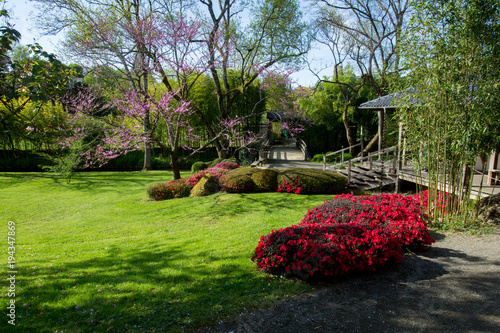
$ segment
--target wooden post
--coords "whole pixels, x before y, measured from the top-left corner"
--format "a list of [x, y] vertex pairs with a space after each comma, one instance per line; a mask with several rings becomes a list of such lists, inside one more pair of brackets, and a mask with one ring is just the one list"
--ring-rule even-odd
[[379, 134], [378, 141], [378, 149], [379, 151], [382, 149], [382, 145], [383, 127], [383, 110], [379, 110], [378, 113], [378, 136]]
[[350, 159], [348, 162], [348, 183], [352, 182], [351, 181], [351, 163], [352, 163]]
[[323, 171], [326, 171], [326, 156], [324, 152], [323, 155]]
[[341, 149], [342, 147], [341, 154], [341, 163], [344, 163], [344, 149], [342, 145]]
[[373, 157], [372, 153], [368, 153], [369, 161], [369, 167], [370, 171], [372, 171], [373, 165]]

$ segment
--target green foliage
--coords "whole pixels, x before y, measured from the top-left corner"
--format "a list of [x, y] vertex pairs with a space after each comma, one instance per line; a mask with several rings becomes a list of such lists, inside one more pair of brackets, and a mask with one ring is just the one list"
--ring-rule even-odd
[[208, 167], [213, 167], [219, 163], [220, 163], [225, 159], [221, 158], [217, 158], [215, 159], [208, 164]]
[[[439, 190], [444, 190], [439, 184], [446, 183], [450, 186], [446, 191], [456, 193], [459, 199], [464, 199], [469, 197], [476, 160], [480, 156], [485, 157], [500, 146], [500, 46], [498, 42], [500, 34], [500, 8], [495, 0], [477, 0], [463, 1], [454, 0], [450, 1], [414, 1], [415, 12], [401, 46], [401, 54], [409, 73], [396, 88], [405, 92], [397, 103], [401, 105], [399, 116], [407, 127], [408, 147], [417, 171], [427, 168], [430, 181], [429, 188], [429, 200], [437, 200]], [[468, 209], [466, 200], [461, 200], [459, 205], [451, 205], [447, 212], [465, 217]], [[430, 212], [435, 218], [440, 213]]]
[[[331, 164], [340, 163], [342, 159], [342, 158], [341, 154], [334, 154], [336, 155], [327, 156], [326, 158], [326, 162], [327, 164]], [[319, 163], [323, 163], [323, 154], [316, 154], [311, 160], [311, 162]], [[354, 157], [349, 153], [344, 153], [344, 161], [346, 161], [351, 159]], [[328, 152], [325, 154], [329, 154], [332, 152]]]
[[199, 161], [194, 163], [193, 163], [191, 167], [191, 171], [193, 174], [197, 172], [205, 169], [209, 167], [208, 163], [202, 162], [203, 161]]
[[49, 160], [53, 163], [50, 165], [43, 166], [43, 169], [47, 171], [53, 172], [60, 175], [65, 178], [68, 184], [69, 184], [74, 173], [77, 169], [82, 167], [84, 163], [84, 158], [82, 157], [88, 146], [83, 139], [79, 139], [74, 142], [69, 147], [62, 151], [58, 151], [53, 154], [40, 153], [40, 156]]
[[344, 191], [347, 185], [347, 180], [345, 176], [330, 172], [321, 170], [301, 168], [292, 168], [281, 171], [278, 177], [278, 191], [282, 192], [305, 193], [338, 193]]
[[271, 169], [257, 169], [258, 171], [251, 174], [251, 178], [254, 183], [254, 187], [255, 191], [260, 192], [266, 192], [275, 191], [277, 188], [277, 179], [279, 172], [275, 170]]
[[[254, 191], [254, 183], [250, 175], [251, 175], [250, 168], [238, 168], [230, 171], [220, 179], [220, 183], [223, 190], [230, 193], [246, 193]], [[246, 171], [245, 169], [250, 169]]]
[[[338, 83], [332, 82], [335, 78], [331, 77], [324, 77], [325, 82], [319, 83], [316, 92], [309, 98], [304, 98], [299, 101], [301, 106], [309, 118], [317, 125], [324, 125], [330, 131], [337, 133], [342, 133], [345, 139], [345, 130], [343, 122], [343, 116], [345, 101], [343, 93], [350, 98], [354, 92], [346, 88], [342, 91]], [[346, 116], [348, 121], [359, 126], [363, 126], [365, 135], [369, 137], [377, 133], [377, 113], [366, 110], [358, 110], [356, 107], [365, 102], [376, 97], [375, 89], [369, 86], [363, 86], [349, 105]], [[362, 79], [355, 76], [352, 66], [348, 66], [339, 71], [338, 81], [353, 86], [361, 83]]]

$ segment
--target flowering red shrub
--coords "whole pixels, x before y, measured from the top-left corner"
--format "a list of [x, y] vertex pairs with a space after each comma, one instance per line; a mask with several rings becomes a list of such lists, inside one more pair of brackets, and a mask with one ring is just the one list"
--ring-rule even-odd
[[203, 176], [206, 173], [205, 170], [201, 170], [188, 177], [186, 180], [186, 184], [190, 186], [191, 188], [195, 186]]
[[377, 227], [386, 229], [393, 233], [399, 240], [404, 250], [422, 250], [435, 241], [428, 234], [427, 225], [425, 221], [426, 216], [422, 211], [423, 208], [418, 200], [412, 196], [408, 196], [392, 194], [383, 194], [368, 196], [355, 196], [351, 194], [342, 194], [314, 209], [309, 211], [302, 221], [302, 224], [345, 224], [350, 223], [367, 224], [375, 222]]
[[190, 195], [191, 186], [186, 183], [184, 179], [180, 179], [178, 180], [174, 180], [167, 183], [160, 183], [152, 185], [148, 188], [147, 193], [150, 198], [157, 201], [169, 199], [176, 198], [186, 197]]
[[291, 179], [286, 180], [285, 178], [281, 179], [281, 181], [277, 189], [277, 192], [283, 192], [299, 194], [303, 191], [303, 189], [300, 185], [300, 183], [297, 176], [296, 176]]
[[380, 228], [370, 228], [369, 226], [352, 223], [343, 225], [325, 225], [319, 224], [297, 225], [275, 231], [261, 238], [252, 258], [260, 269], [272, 274], [290, 276], [296, 276], [304, 280], [332, 276], [336, 277], [356, 272], [373, 271], [389, 263], [397, 263], [402, 259], [401, 248], [400, 244], [390, 232]]
[[459, 204], [459, 198], [458, 198], [452, 194], [447, 192], [437, 191], [436, 195], [437, 197], [429, 201], [429, 190], [424, 191], [416, 194], [412, 196], [424, 207], [427, 212], [429, 211], [429, 206], [430, 204], [430, 209], [434, 212], [438, 211], [445, 215], [448, 207], [449, 208]]
[[284, 275], [293, 275], [305, 280], [312, 277], [321, 278], [332, 276], [340, 276], [348, 273], [375, 270], [390, 262], [400, 261], [404, 250], [423, 250], [434, 241], [429, 235], [421, 205], [416, 197], [390, 194], [384, 194], [369, 196], [355, 196], [351, 194], [343, 194], [309, 211], [300, 224], [275, 231], [261, 238], [252, 260], [256, 261], [258, 267], [271, 274]]

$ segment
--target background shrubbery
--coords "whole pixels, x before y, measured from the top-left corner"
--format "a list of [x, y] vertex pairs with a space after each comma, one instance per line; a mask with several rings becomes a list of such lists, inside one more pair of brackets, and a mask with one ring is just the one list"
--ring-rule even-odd
[[[327, 156], [326, 159], [326, 163], [329, 164], [334, 164], [342, 162], [342, 158], [341, 154], [333, 154], [335, 155]], [[311, 162], [322, 163], [323, 163], [323, 154], [315, 154], [311, 160]], [[349, 153], [344, 153], [344, 161], [346, 161], [351, 159], [354, 157]], [[329, 154], [332, 152], [328, 152], [324, 154]]]

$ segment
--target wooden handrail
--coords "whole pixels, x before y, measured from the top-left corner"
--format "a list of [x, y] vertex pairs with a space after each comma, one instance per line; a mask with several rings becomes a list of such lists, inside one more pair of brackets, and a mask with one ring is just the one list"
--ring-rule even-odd
[[[387, 154], [392, 151], [397, 151], [397, 146], [393, 146], [393, 147], [386, 148], [379, 151], [368, 153], [368, 155], [351, 159], [348, 162], [353, 163], [357, 162], [361, 162], [365, 160], [373, 161], [373, 156], [377, 156]], [[334, 169], [347, 163], [347, 162], [343, 162], [333, 165], [329, 166]], [[323, 168], [326, 170], [326, 167]], [[372, 168], [371, 166], [370, 169]]]
[[323, 170], [326, 170], [326, 157], [338, 154], [338, 153], [342, 153], [341, 162], [342, 163], [344, 163], [344, 153], [346, 150], [350, 150], [355, 147], [360, 146], [362, 147], [362, 141], [361, 143], [351, 146], [347, 147], [331, 153], [325, 154], [323, 154]]

